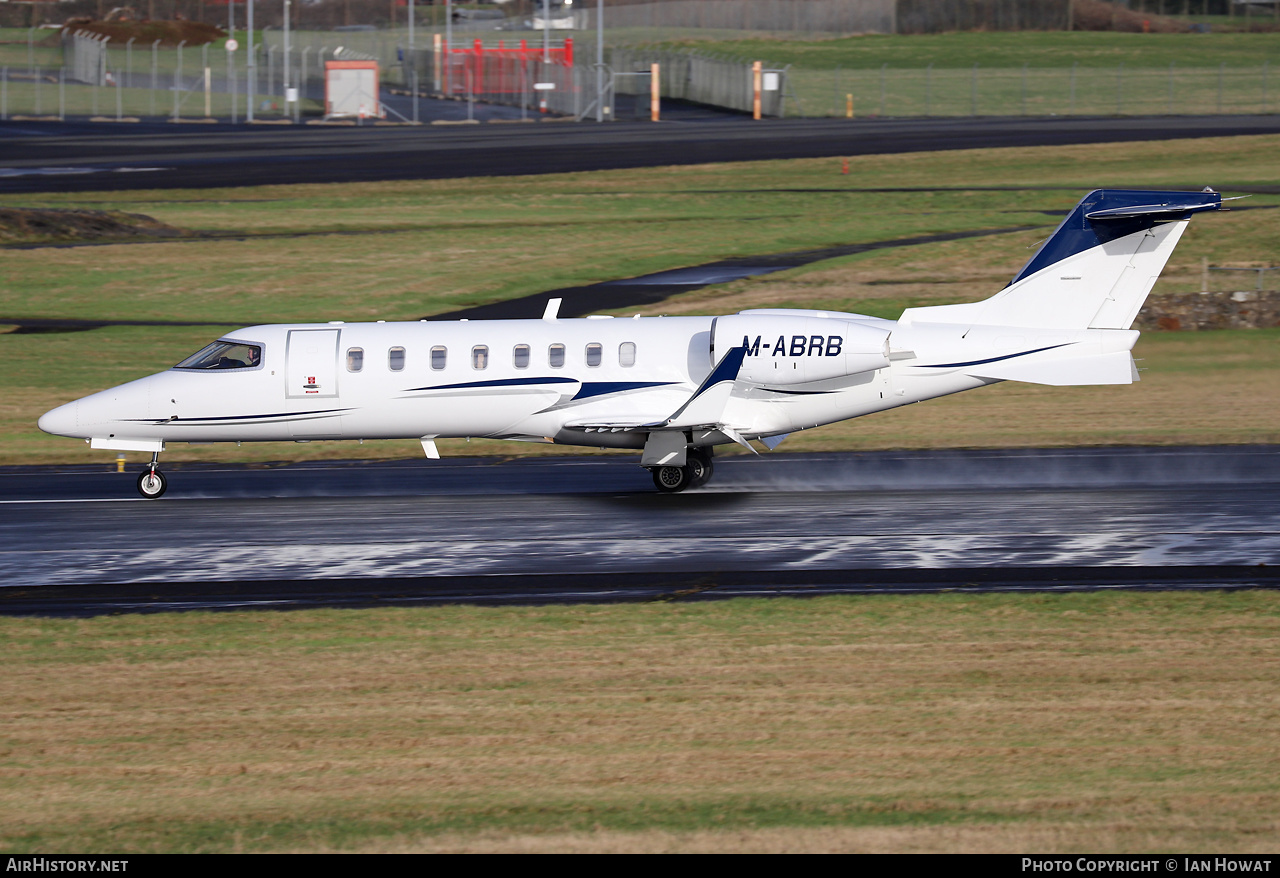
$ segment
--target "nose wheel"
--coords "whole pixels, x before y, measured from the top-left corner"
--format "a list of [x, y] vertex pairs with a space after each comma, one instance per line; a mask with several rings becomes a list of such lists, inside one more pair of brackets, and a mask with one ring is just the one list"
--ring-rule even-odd
[[142, 497], [149, 499], [156, 499], [162, 496], [167, 489], [167, 479], [156, 467], [159, 454], [155, 454], [149, 467], [140, 474], [137, 481], [137, 488]]

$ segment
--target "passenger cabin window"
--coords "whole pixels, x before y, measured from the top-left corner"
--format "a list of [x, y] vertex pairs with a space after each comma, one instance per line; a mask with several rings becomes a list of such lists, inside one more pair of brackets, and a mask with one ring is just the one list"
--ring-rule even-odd
[[487, 346], [482, 345], [473, 347], [472, 352], [472, 368], [478, 370], [483, 370], [487, 368], [489, 351]]
[[597, 367], [601, 365], [602, 359], [602, 345], [598, 343], [591, 343], [586, 346], [586, 364], [590, 367]]
[[261, 367], [262, 346], [227, 340], [219, 340], [209, 345], [177, 364], [174, 368], [193, 370], [222, 370], [256, 368]]
[[355, 347], [348, 349], [346, 367], [349, 372], [361, 372], [363, 365], [364, 352], [362, 348]]
[[636, 358], [636, 345], [632, 342], [625, 342], [620, 345], [618, 355], [619, 361], [619, 365], [623, 367], [629, 367], [634, 366]]
[[388, 354], [388, 366], [391, 371], [400, 371], [404, 369], [405, 361], [405, 348], [397, 346], [389, 349]]
[[530, 361], [530, 346], [525, 344], [516, 345], [513, 351], [513, 363], [515, 368], [520, 369], [528, 368]]
[[447, 361], [447, 348], [444, 346], [434, 346], [431, 350], [431, 369], [438, 371], [445, 369]]
[[554, 368], [560, 368], [564, 366], [565, 360], [565, 346], [562, 344], [552, 344], [549, 349], [548, 355], [549, 359], [549, 365]]

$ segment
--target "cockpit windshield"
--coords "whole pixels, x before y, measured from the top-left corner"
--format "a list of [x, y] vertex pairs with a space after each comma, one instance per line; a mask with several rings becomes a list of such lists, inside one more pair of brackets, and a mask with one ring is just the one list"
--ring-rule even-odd
[[173, 368], [193, 370], [219, 370], [257, 368], [261, 365], [262, 346], [258, 345], [228, 340], [219, 340], [207, 346], [178, 364]]

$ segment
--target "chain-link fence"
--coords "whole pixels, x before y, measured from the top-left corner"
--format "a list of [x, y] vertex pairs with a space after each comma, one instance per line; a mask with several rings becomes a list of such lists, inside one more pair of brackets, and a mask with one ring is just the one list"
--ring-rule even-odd
[[[762, 61], [761, 108], [762, 116], [867, 117], [1238, 114], [1280, 112], [1279, 84], [1270, 64], [1141, 68], [1130, 66], [907, 68], [891, 67], [818, 69], [780, 65], [757, 59], [613, 44], [629, 31], [614, 20], [625, 11], [644, 12], [645, 4], [605, 7], [613, 25], [605, 34], [604, 64], [596, 68], [598, 34], [592, 30], [528, 31], [532, 18], [470, 19], [416, 26], [412, 38], [407, 27], [377, 30], [363, 25], [323, 31], [293, 28], [288, 36], [273, 26], [260, 31], [250, 56], [242, 30], [237, 50], [228, 52], [222, 42], [194, 46], [111, 39], [71, 28], [61, 35], [33, 28], [15, 32], [0, 47], [0, 116], [217, 118], [243, 120], [249, 110], [263, 120], [323, 114], [327, 60], [377, 60], [382, 84], [406, 91], [507, 104], [589, 119], [647, 118], [652, 64], [658, 64], [661, 97], [742, 112], [752, 112], [755, 84], [752, 61]], [[807, 14], [812, 22], [840, 9], [816, 4]], [[791, 0], [778, 0], [777, 14], [798, 15]], [[714, 24], [717, 6], [709, 2], [701, 20]], [[683, 8], [679, 0], [658, 4], [675, 16]], [[1000, 11], [975, 0], [967, 9]], [[753, 7], [761, 16], [771, 8], [762, 1]], [[593, 2], [576, 4], [590, 12]]]

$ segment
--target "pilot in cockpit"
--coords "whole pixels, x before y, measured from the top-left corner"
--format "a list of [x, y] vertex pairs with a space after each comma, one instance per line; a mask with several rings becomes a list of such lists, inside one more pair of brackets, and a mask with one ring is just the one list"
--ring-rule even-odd
[[221, 356], [217, 362], [215, 368], [226, 369], [250, 368], [258, 365], [258, 348], [245, 345], [238, 350], [234, 348], [228, 349], [227, 353], [234, 356]]

